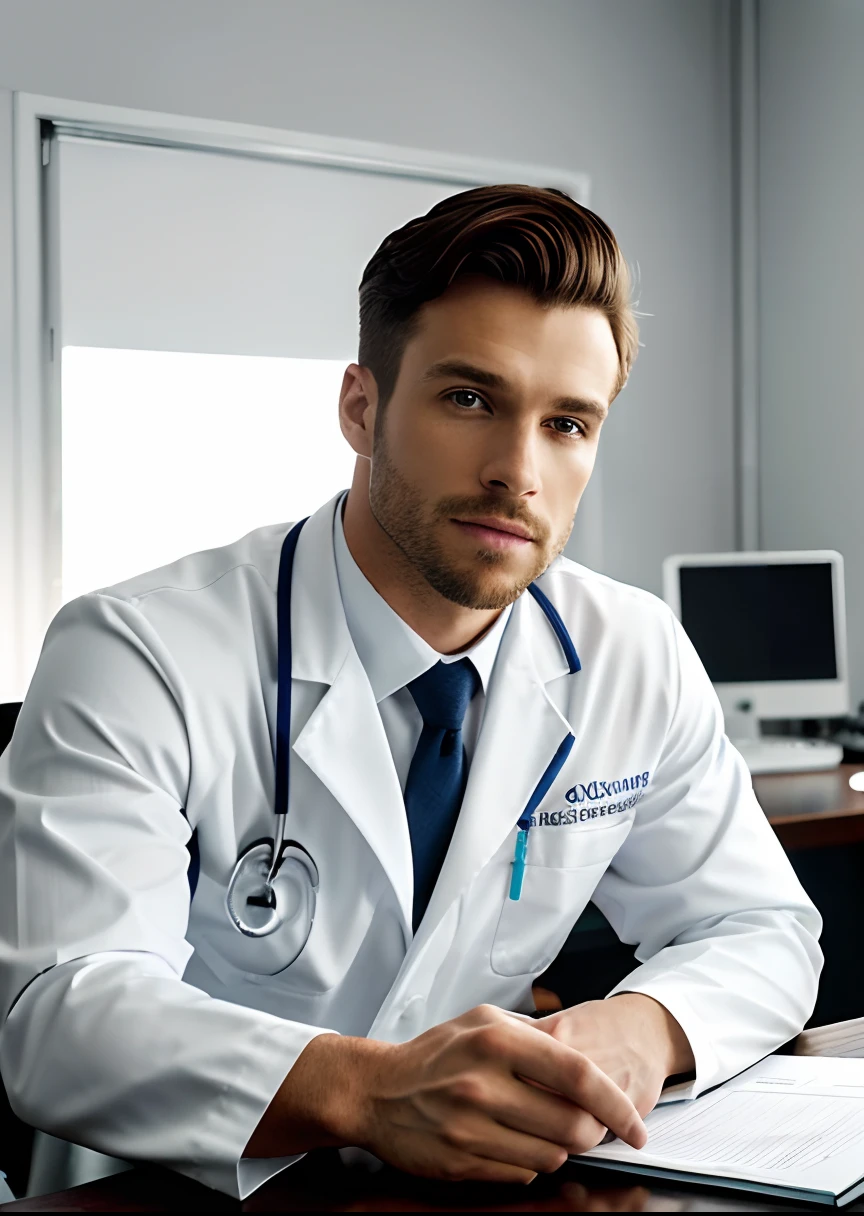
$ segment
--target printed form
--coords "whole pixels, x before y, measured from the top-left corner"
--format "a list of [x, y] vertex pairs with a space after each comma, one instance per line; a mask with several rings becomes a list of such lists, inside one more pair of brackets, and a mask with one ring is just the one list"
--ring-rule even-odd
[[704, 1097], [656, 1108], [645, 1120], [649, 1135], [645, 1149], [635, 1150], [615, 1139], [579, 1159], [651, 1170], [685, 1172], [707, 1181], [709, 1177], [747, 1181], [767, 1188], [821, 1193], [829, 1203], [864, 1178], [864, 1059], [771, 1056]]

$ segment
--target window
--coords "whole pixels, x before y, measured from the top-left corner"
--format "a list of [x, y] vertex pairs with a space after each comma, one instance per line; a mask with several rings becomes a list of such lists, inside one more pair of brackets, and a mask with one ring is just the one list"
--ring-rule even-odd
[[337, 397], [349, 354], [341, 361], [74, 347], [63, 351], [62, 388], [62, 597], [65, 601], [86, 591], [116, 582], [194, 551], [224, 544], [263, 524], [298, 520], [350, 483], [355, 456], [338, 428]]
[[354, 456], [339, 430], [336, 404], [344, 368], [357, 355], [357, 287], [367, 261], [386, 234], [459, 187], [445, 182], [220, 154], [212, 151], [131, 144], [61, 135], [54, 139], [49, 164], [56, 199], [57, 329], [62, 346], [59, 409], [62, 480], [61, 599], [124, 579], [198, 549], [227, 543], [259, 525], [302, 518], [350, 483]]

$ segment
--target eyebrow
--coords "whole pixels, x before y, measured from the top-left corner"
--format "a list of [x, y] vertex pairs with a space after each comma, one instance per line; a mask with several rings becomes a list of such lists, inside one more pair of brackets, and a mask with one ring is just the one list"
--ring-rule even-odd
[[[456, 379], [470, 382], [489, 389], [505, 391], [510, 388], [508, 381], [501, 375], [460, 360], [442, 360], [429, 366], [421, 377], [421, 382], [426, 382], [443, 379]], [[594, 399], [570, 397], [556, 398], [551, 408], [592, 415], [601, 421], [605, 419], [609, 408]]]

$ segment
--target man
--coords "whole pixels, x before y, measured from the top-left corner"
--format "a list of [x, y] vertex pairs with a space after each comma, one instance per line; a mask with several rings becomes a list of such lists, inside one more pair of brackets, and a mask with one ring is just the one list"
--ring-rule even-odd
[[[693, 1095], [737, 1072], [800, 1031], [816, 999], [819, 922], [754, 799], [746, 767], [724, 738], [719, 707], [695, 654], [667, 608], [648, 594], [601, 577], [560, 557], [593, 465], [604, 420], [637, 352], [627, 272], [613, 234], [598, 217], [557, 191], [495, 186], [454, 196], [384, 240], [361, 283], [360, 361], [346, 369], [340, 401], [342, 431], [358, 457], [350, 493], [319, 509], [299, 531], [279, 525], [66, 605], [53, 623], [0, 776], [3, 1024], [0, 1061], [12, 1104], [23, 1118], [56, 1135], [126, 1159], [156, 1160], [241, 1197], [310, 1147], [357, 1145], [420, 1175], [527, 1182], [612, 1132], [641, 1147], [646, 1115], [670, 1075], [691, 1074]], [[590, 898], [642, 962], [610, 997], [530, 1021], [532, 983], [554, 957]], [[290, 779], [283, 871], [273, 874], [274, 798]], [[292, 697], [284, 776], [273, 777], [285, 691]]]

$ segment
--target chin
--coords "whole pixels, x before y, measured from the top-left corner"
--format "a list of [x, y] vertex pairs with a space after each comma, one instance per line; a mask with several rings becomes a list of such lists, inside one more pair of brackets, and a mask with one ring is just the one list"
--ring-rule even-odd
[[425, 554], [414, 563], [428, 583], [442, 596], [461, 607], [485, 611], [500, 611], [518, 599], [529, 583], [541, 574], [546, 565], [535, 560], [530, 563], [514, 559], [514, 555], [495, 551], [476, 551], [469, 562], [463, 555], [459, 561], [439, 550], [432, 554]]
[[487, 571], [479, 575], [475, 572], [465, 574], [458, 600], [464, 606], [479, 610], [501, 610], [515, 601], [524, 590], [531, 578], [526, 574], [518, 575], [513, 572], [506, 574], [502, 571], [498, 577], [491, 577]]

